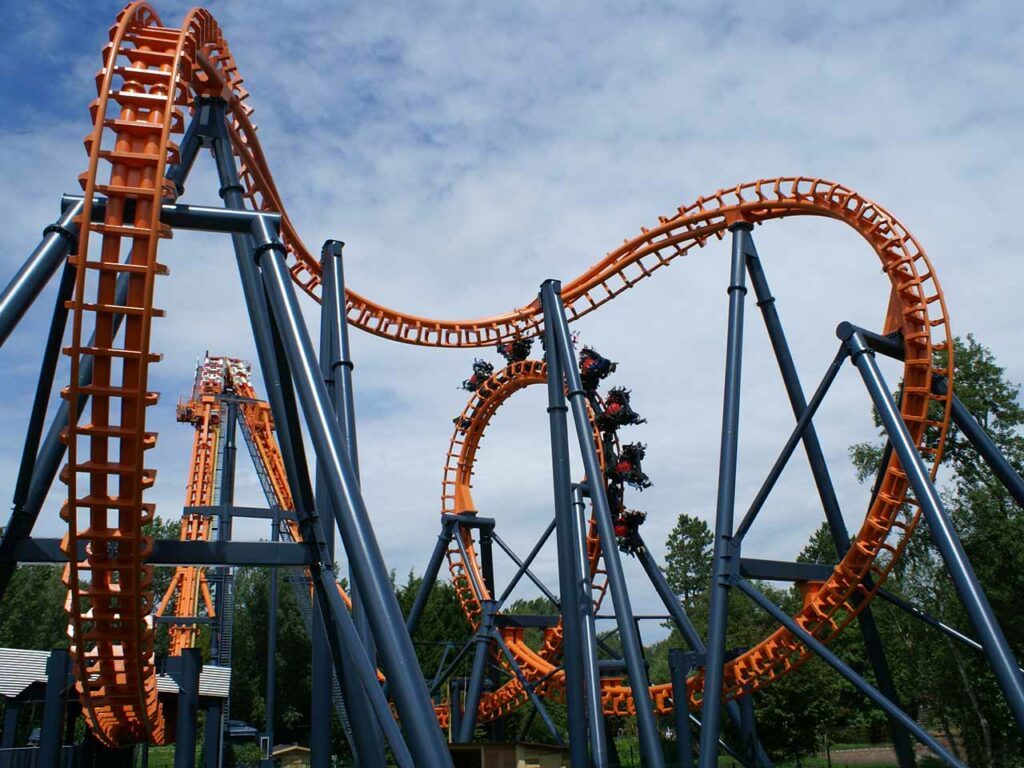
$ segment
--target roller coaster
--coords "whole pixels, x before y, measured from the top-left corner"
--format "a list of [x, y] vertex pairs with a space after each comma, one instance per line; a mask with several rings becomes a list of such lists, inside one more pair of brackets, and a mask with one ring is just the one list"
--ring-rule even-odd
[[[752, 694], [818, 655], [887, 713], [901, 766], [914, 765], [913, 737], [950, 765], [963, 764], [901, 708], [870, 611], [875, 598], [901, 603], [883, 587], [924, 517], [978, 635], [974, 641], [928, 616], [933, 626], [986, 655], [1018, 727], [1024, 730], [1024, 679], [933, 485], [950, 425], [956, 422], [1018, 501], [1024, 504], [1024, 484], [955, 396], [952, 331], [938, 275], [916, 237], [886, 209], [839, 183], [797, 176], [758, 180], [723, 189], [662, 216], [568, 282], [545, 281], [535, 299], [510, 312], [465, 321], [426, 318], [385, 307], [345, 287], [341, 242], [328, 240], [318, 257], [302, 241], [286, 211], [258, 138], [247, 91], [222, 31], [209, 11], [192, 10], [178, 27], [166, 26], [150, 5], [136, 1], [119, 13], [102, 52], [79, 195], [64, 195], [59, 218], [0, 297], [0, 344], [5, 341], [52, 276], [62, 272], [8, 523], [0, 543], [0, 600], [17, 563], [64, 562], [72, 676], [99, 765], [114, 764], [131, 744], [177, 742], [176, 765], [194, 764], [199, 620], [216, 621], [222, 651], [231, 607], [223, 602], [229, 569], [243, 564], [289, 568], [300, 574], [314, 652], [313, 765], [330, 764], [330, 702], [344, 716], [358, 764], [415, 766], [452, 766], [448, 741], [472, 742], [478, 725], [532, 705], [561, 742], [544, 702], [565, 703], [571, 765], [608, 766], [612, 749], [603, 727], [606, 716], [635, 716], [645, 766], [664, 766], [657, 718], [674, 718], [683, 765], [715, 766], [723, 748], [745, 765], [770, 765], [753, 728]], [[620, 432], [641, 422], [611, 362], [592, 349], [577, 350], [567, 327], [684, 255], [721, 241], [731, 243], [725, 380], [709, 630], [699, 634], [640, 536], [643, 516], [627, 507], [628, 486], [644, 487], [641, 443], [620, 444]], [[483, 361], [464, 385], [471, 397], [455, 421], [442, 472], [439, 535], [410, 614], [402, 616], [360, 489], [348, 328], [406, 344], [440, 348], [495, 348], [506, 360], [502, 368]], [[147, 413], [159, 400], [148, 384], [159, 354], [151, 345], [158, 285], [169, 270], [158, 260], [160, 240], [193, 229], [230, 235], [265, 388], [262, 401], [243, 361], [207, 356], [176, 416], [195, 430], [180, 542], [155, 541], [146, 533], [155, 509], [145, 498], [158, 474], [145, 461], [158, 436], [147, 428]], [[825, 217], [847, 225], [868, 244], [890, 284], [884, 326], [876, 332], [843, 322], [835, 357], [809, 400], [802, 387], [753, 236], [754, 227], [797, 216]], [[537, 384], [547, 388], [555, 517], [529, 556], [519, 558], [478, 510], [472, 491], [477, 452], [494, 415], [515, 394]], [[750, 281], [796, 418], [794, 430], [739, 526], [734, 519], [744, 307]], [[859, 373], [889, 439], [860, 530], [847, 531], [813, 424], [814, 416], [847, 360]], [[802, 446], [839, 556], [832, 566], [743, 559], [740, 545], [790, 458]], [[431, 589], [445, 561], [473, 638], [448, 665], [472, 658], [470, 677], [441, 692], [445, 674], [426, 682], [413, 651], [413, 637]], [[623, 555], [638, 558], [690, 650], [673, 654], [672, 683], [650, 685], [621, 563]], [[226, 453], [237, 421], [262, 479], [275, 531], [271, 542], [234, 542], [225, 533]], [[776, 620], [778, 629], [736, 655], [725, 652], [728, 600], [739, 592]], [[223, 206], [180, 205], [192, 165], [205, 149], [215, 158]], [[557, 615], [525, 621], [507, 613], [506, 599], [522, 579], [531, 579], [547, 594]], [[184, 658], [175, 705], [158, 693], [155, 626], [169, 624], [170, 656]], [[877, 688], [839, 659], [827, 646], [853, 623], [864, 637]], [[60, 542], [31, 535], [55, 478], [66, 486]], [[790, 617], [757, 589], [757, 578], [801, 583], [804, 606]], [[610, 597], [622, 650], [616, 659], [599, 659], [595, 613]], [[545, 588], [530, 567], [553, 532], [558, 551], [559, 595]], [[60, 405], [44, 431], [59, 355], [71, 362]], [[503, 590], [494, 582], [494, 546], [514, 560], [517, 574]], [[300, 298], [319, 303], [322, 321], [318, 349], [303, 321]], [[902, 361], [898, 401], [880, 372], [876, 355]], [[336, 529], [350, 569], [351, 598], [334, 575]], [[575, 432], [586, 475], [575, 481], [569, 474], [570, 422]], [[46, 724], [39, 765], [57, 765], [53, 719]], [[174, 565], [170, 588], [155, 602], [152, 568]], [[306, 462], [306, 437], [316, 456], [315, 473]], [[219, 765], [220, 753], [207, 751], [207, 765]], [[540, 645], [528, 641], [528, 630], [540, 630]], [[211, 593], [210, 568], [222, 574]]]

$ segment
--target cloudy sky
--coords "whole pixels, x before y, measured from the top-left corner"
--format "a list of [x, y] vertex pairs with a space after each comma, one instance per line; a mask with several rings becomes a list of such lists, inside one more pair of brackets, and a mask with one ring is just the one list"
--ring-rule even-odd
[[[840, 180], [890, 210], [916, 234], [933, 259], [947, 297], [955, 334], [975, 333], [1019, 381], [1024, 378], [1024, 358], [1018, 353], [1022, 249], [1016, 194], [1023, 168], [1017, 140], [1024, 115], [1020, 37], [1024, 16], [1017, 3], [514, 3], [322, 3], [227, 2], [213, 6], [247, 82], [264, 148], [290, 213], [313, 250], [328, 236], [345, 240], [349, 285], [375, 301], [424, 315], [464, 319], [528, 303], [545, 277], [571, 279], [625, 239], [702, 194], [757, 178], [797, 174]], [[628, 386], [646, 423], [626, 436], [649, 444], [646, 468], [655, 485], [629, 502], [650, 514], [643, 532], [659, 557], [676, 516], [683, 511], [711, 519], [714, 509], [722, 389], [728, 246], [719, 242], [693, 254], [576, 325], [582, 339], [621, 364], [613, 383]], [[100, 50], [119, 5], [62, 1], [8, 8], [7, 43], [0, 57], [0, 211], [0, 270], [11, 275], [55, 216], [60, 193], [76, 190]], [[413, 348], [354, 333], [363, 486], [386, 558], [401, 576], [423, 567], [437, 529], [441, 472], [452, 424], [467, 396], [457, 388], [478, 352]], [[229, 243], [223, 238], [181, 232], [161, 250], [172, 275], [158, 282], [157, 303], [168, 315], [155, 323], [154, 348], [165, 355], [152, 376], [163, 403], [149, 414], [161, 440], [149, 458], [160, 474], [151, 496], [163, 516], [179, 515], [191, 434], [174, 420], [173, 404], [190, 386], [194, 362], [205, 351], [255, 359]], [[830, 221], [784, 220], [759, 228], [755, 236], [808, 390], [812, 389], [835, 350], [834, 325], [847, 319], [877, 328], [889, 295], [873, 251], [842, 225]], [[479, 455], [475, 499], [509, 542], [525, 550], [551, 517], [544, 392], [523, 392], [498, 415]], [[738, 504], [741, 515], [793, 424], [756, 310], [750, 305], [747, 324]], [[10, 494], [52, 294], [47, 292], [0, 353], [0, 476]], [[856, 530], [868, 500], [846, 457], [847, 446], [872, 435], [867, 400], [852, 369], [847, 368], [817, 422], [848, 522]], [[793, 557], [822, 519], [804, 459], [798, 455], [747, 541], [751, 556]], [[217, 204], [217, 188], [205, 156], [192, 176], [185, 202]], [[658, 608], [635, 563], [627, 563], [639, 612]], [[58, 490], [37, 525], [39, 534], [59, 535]], [[178, 24], [187, 5], [164, 1], [156, 7], [167, 24]], [[241, 472], [239, 501], [258, 501], [255, 476]], [[555, 584], [554, 552], [547, 552], [537, 570]], [[242, 527], [241, 536], [266, 536], [259, 526]], [[313, 334], [317, 309], [306, 301]]]

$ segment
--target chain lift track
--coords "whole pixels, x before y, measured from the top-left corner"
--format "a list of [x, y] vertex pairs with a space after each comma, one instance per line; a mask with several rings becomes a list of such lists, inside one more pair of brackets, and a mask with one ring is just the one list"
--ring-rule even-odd
[[[157, 697], [153, 650], [151, 540], [142, 533], [155, 511], [143, 498], [156, 473], [144, 466], [145, 451], [155, 445], [156, 435], [146, 431], [146, 410], [158, 397], [147, 390], [149, 365], [160, 358], [150, 347], [150, 323], [162, 314], [154, 305], [155, 278], [168, 270], [157, 261], [158, 241], [172, 234], [159, 220], [159, 203], [177, 196], [164, 171], [180, 159], [171, 136], [181, 133], [199, 95], [225, 98], [232, 114], [229, 130], [248, 201], [254, 210], [279, 212], [293, 280], [317, 300], [321, 268], [290, 222], [257, 138], [241, 77], [217, 24], [207, 10], [191, 10], [180, 28], [166, 28], [147, 3], [132, 3], [119, 14], [102, 53], [103, 65], [96, 79], [98, 95], [89, 108], [95, 126], [85, 141], [89, 167], [81, 177], [86, 213], [101, 196], [108, 201], [102, 222], [82, 215], [79, 254], [70, 257], [76, 271], [71, 311], [70, 384], [62, 393], [70, 404], [67, 463], [61, 475], [68, 488], [62, 513], [68, 527], [62, 546], [69, 559], [65, 574], [71, 655], [83, 710], [91, 729], [104, 743], [165, 742], [169, 735]], [[902, 330], [906, 350], [901, 415], [934, 477], [949, 423], [951, 397], [930, 392], [931, 376], [953, 374], [951, 337], [943, 296], [928, 259], [916, 239], [887, 211], [840, 184], [811, 178], [783, 177], [746, 183], [714, 193], [661, 218], [563, 286], [562, 295], [570, 321], [588, 313], [691, 250], [723, 236], [730, 225], [740, 222], [755, 224], [789, 216], [821, 216], [847, 223], [872, 246], [892, 284], [888, 331]], [[902, 552], [921, 512], [907, 495], [908, 480], [893, 457], [851, 550], [796, 617], [802, 626], [822, 640], [832, 639], [867, 604]], [[472, 320], [436, 320], [395, 311], [348, 290], [345, 310], [350, 323], [368, 332], [405, 343], [439, 347], [480, 347], [540, 334], [542, 314], [538, 300], [493, 317]], [[809, 652], [789, 631], [781, 629], [729, 664], [725, 678], [727, 695], [737, 697], [802, 664]], [[605, 711], [632, 712], [627, 690], [605, 687]], [[79, 386], [79, 368], [87, 357], [95, 361], [93, 383]], [[128, 299], [115, 304], [115, 283], [120, 273], [129, 275]], [[668, 688], [654, 687], [658, 709], [671, 707]], [[691, 706], [699, 706], [702, 681], [691, 680]], [[91, 395], [88, 414], [78, 412], [79, 395]], [[114, 317], [124, 316], [124, 331], [114, 334]], [[550, 662], [536, 657], [533, 673]], [[908, 517], [899, 517], [904, 503], [913, 507]]]

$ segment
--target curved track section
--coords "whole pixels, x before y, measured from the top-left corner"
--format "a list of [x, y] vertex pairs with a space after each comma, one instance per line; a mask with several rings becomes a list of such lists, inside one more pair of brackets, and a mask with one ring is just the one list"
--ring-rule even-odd
[[[547, 365], [542, 361], [525, 360], [513, 363], [494, 373], [474, 392], [463, 412], [455, 420], [456, 427], [449, 446], [442, 487], [442, 514], [472, 514], [477, 511], [471, 492], [476, 454], [490, 420], [505, 401], [521, 390], [547, 381]], [[550, 681], [545, 687], [545, 694], [561, 695], [561, 673], [552, 676], [556, 666], [551, 660], [559, 657], [562, 640], [562, 628], [560, 623], [544, 632], [542, 648], [535, 650], [527, 643], [524, 630], [512, 628], [502, 630], [503, 638], [530, 683], [547, 676]], [[459, 547], [450, 548], [447, 555], [453, 585], [464, 614], [475, 629], [479, 624], [482, 601], [496, 596], [480, 592], [476, 586], [484, 584], [471, 531], [464, 529], [461, 534], [468, 558], [463, 557]], [[482, 695], [478, 716], [481, 721], [505, 715], [527, 701], [527, 692], [510, 669], [511, 679], [496, 690]], [[607, 587], [600, 564], [600, 548], [595, 522], [590, 522], [587, 538], [587, 548], [591, 566], [595, 607], [600, 605]], [[594, 440], [602, 467], [605, 463], [604, 443], [595, 425]]]
[[[281, 212], [293, 279], [315, 299], [319, 286], [319, 266], [291, 224], [258, 141], [241, 78], [215, 20], [204, 10], [191, 11], [179, 29], [165, 27], [147, 3], [132, 3], [117, 17], [97, 80], [98, 96], [89, 108], [95, 125], [85, 143], [90, 162], [82, 178], [87, 212], [98, 195], [108, 198], [103, 222], [82, 221], [72, 302], [71, 379], [64, 393], [72, 408], [67, 432], [68, 462], [62, 473], [68, 496], [61, 514], [69, 526], [65, 539], [70, 645], [82, 705], [91, 729], [107, 744], [166, 740], [167, 730], [156, 694], [153, 645], [151, 569], [144, 564], [152, 544], [142, 532], [154, 511], [142, 498], [156, 476], [143, 459], [157, 437], [146, 431], [146, 410], [157, 398], [147, 390], [148, 366], [159, 358], [149, 347], [156, 277], [167, 271], [156, 261], [158, 240], [171, 234], [159, 223], [159, 203], [176, 192], [165, 180], [165, 169], [179, 160], [171, 137], [180, 131], [197, 95], [222, 96], [231, 105], [231, 135], [251, 206]], [[562, 286], [570, 320], [590, 312], [689, 251], [723, 235], [730, 224], [741, 221], [755, 224], [792, 215], [826, 216], [848, 224], [872, 246], [892, 284], [892, 313], [906, 340], [902, 415], [934, 474], [949, 421], [949, 399], [930, 394], [931, 375], [952, 373], [951, 340], [942, 294], [923, 249], [895, 217], [848, 188], [818, 179], [788, 177], [745, 183], [704, 197], [665, 216]], [[911, 532], [919, 514], [899, 519], [908, 484], [895, 459], [886, 468], [878, 498], [868, 512], [854, 547], [798, 615], [802, 625], [824, 640], [833, 637], [855, 616], [855, 594], [871, 597], [863, 581], [871, 573], [877, 589], [905, 545], [905, 537], [890, 534]], [[541, 310], [536, 300], [510, 312], [475, 320], [436, 320], [396, 311], [349, 291], [346, 311], [353, 326], [404, 343], [443, 347], [477, 347], [539, 334]], [[730, 696], [756, 688], [803, 662], [808, 652], [782, 629], [730, 664], [725, 681]], [[115, 279], [126, 272], [130, 283], [126, 304], [114, 304]], [[87, 356], [96, 361], [93, 383], [78, 385], [79, 366]], [[702, 680], [693, 680], [691, 705], [700, 704]], [[114, 335], [112, 321], [117, 314], [125, 317], [123, 334]], [[88, 414], [78, 412], [79, 397], [91, 396]], [[656, 691], [659, 706], [669, 706], [667, 690]], [[940, 371], [935, 353], [944, 352], [949, 363]], [[929, 427], [936, 438], [922, 445]]]

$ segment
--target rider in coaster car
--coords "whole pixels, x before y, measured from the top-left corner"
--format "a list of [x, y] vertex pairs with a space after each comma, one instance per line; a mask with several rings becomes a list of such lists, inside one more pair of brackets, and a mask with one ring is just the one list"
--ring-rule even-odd
[[646, 520], [646, 513], [636, 510], [622, 509], [614, 521], [615, 534], [617, 538], [620, 549], [628, 554], [634, 554], [644, 545], [639, 535], [639, 526]]
[[461, 388], [470, 392], [475, 392], [493, 375], [494, 365], [482, 359], [475, 359], [473, 365], [473, 372], [470, 378], [462, 382]]
[[620, 453], [606, 471], [610, 480], [614, 482], [627, 483], [640, 490], [650, 487], [652, 483], [641, 467], [641, 462], [645, 456], [645, 445], [640, 443], [634, 443], [623, 446]]
[[580, 353], [579, 366], [583, 388], [588, 392], [592, 392], [597, 389], [598, 383], [616, 370], [617, 364], [600, 355], [597, 351], [590, 347], [584, 346]]
[[532, 347], [533, 339], [519, 339], [498, 343], [497, 350], [506, 360], [510, 364], [523, 361], [527, 359]]
[[603, 431], [614, 431], [620, 427], [645, 423], [646, 419], [641, 418], [630, 406], [630, 391], [621, 386], [610, 389], [604, 403], [604, 409], [596, 418], [598, 428]]

